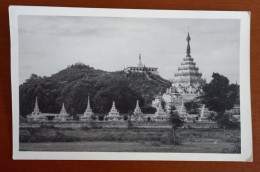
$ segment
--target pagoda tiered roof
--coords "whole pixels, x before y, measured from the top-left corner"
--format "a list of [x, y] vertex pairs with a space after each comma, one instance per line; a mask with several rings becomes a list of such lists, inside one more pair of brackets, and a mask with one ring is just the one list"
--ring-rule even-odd
[[187, 39], [187, 52], [186, 57], [184, 57], [180, 67], [178, 67], [178, 71], [174, 74], [175, 77], [173, 81], [174, 84], [180, 84], [186, 87], [187, 86], [194, 84], [197, 86], [201, 84], [202, 82], [202, 77], [201, 79], [202, 74], [200, 72], [199, 74], [199, 69], [200, 68], [196, 67], [196, 64], [190, 54], [191, 52], [190, 45], [190, 41], [191, 39], [189, 33], [188, 34], [186, 41]]

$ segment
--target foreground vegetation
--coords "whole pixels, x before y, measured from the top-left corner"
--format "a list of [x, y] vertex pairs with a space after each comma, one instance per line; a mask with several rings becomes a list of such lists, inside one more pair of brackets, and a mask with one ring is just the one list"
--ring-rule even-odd
[[20, 150], [29, 151], [103, 151], [107, 152], [112, 151], [120, 152], [124, 151], [139, 152], [188, 152], [211, 153], [240, 153], [240, 130], [227, 130], [224, 139], [223, 130], [215, 129], [179, 129], [176, 133], [176, 141], [172, 142], [172, 132], [168, 129], [63, 129], [41, 128], [37, 129], [20, 129]]

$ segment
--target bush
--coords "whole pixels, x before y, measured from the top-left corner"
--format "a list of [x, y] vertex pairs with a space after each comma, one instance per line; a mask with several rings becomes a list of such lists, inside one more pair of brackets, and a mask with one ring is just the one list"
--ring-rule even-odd
[[90, 129], [88, 126], [84, 126], [80, 128], [84, 131], [86, 131]]
[[56, 132], [56, 135], [52, 141], [53, 142], [69, 142], [80, 141], [80, 139], [76, 137], [72, 136], [67, 136], [65, 135], [61, 132]]
[[31, 137], [31, 135], [29, 131], [27, 130], [20, 130], [19, 137], [19, 142], [29, 142]]
[[156, 147], [161, 146], [161, 143], [157, 141], [155, 141], [151, 143], [151, 146], [155, 146]]
[[232, 153], [241, 153], [241, 139], [240, 138], [236, 138], [234, 145], [233, 143], [234, 149], [233, 147]]
[[186, 109], [189, 114], [199, 114], [200, 112], [199, 108], [199, 104], [193, 101], [189, 101], [191, 102], [185, 102], [184, 105]]

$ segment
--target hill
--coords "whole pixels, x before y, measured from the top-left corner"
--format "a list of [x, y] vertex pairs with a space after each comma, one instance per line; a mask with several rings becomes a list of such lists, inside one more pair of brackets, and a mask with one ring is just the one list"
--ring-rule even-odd
[[145, 112], [153, 111], [155, 110], [149, 106], [156, 95], [165, 91], [170, 86], [170, 82], [158, 76], [156, 76], [150, 73], [126, 73], [122, 71], [114, 72], [108, 72], [96, 69], [86, 65], [78, 63], [70, 66], [63, 70], [49, 77], [41, 77], [34, 74], [24, 83], [19, 86], [20, 104], [20, 115], [24, 116], [32, 112], [34, 105], [36, 96], [38, 96], [39, 109], [43, 112], [58, 113], [61, 108], [62, 103], [64, 102], [67, 110], [72, 116], [79, 113], [83, 113], [87, 105], [87, 97], [90, 96], [92, 109], [97, 113], [106, 113], [110, 110], [113, 100], [116, 101], [116, 106], [121, 113], [126, 113], [135, 108], [136, 100], [140, 100], [140, 105]]

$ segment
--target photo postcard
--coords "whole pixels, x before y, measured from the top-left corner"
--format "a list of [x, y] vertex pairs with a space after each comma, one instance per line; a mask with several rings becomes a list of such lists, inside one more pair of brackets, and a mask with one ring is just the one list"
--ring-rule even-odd
[[13, 123], [13, 159], [90, 160], [150, 160], [185, 161], [252, 161], [252, 141], [250, 87], [250, 12], [219, 11], [140, 10], [120, 9], [45, 7], [9, 6], [11, 44], [12, 119]]

